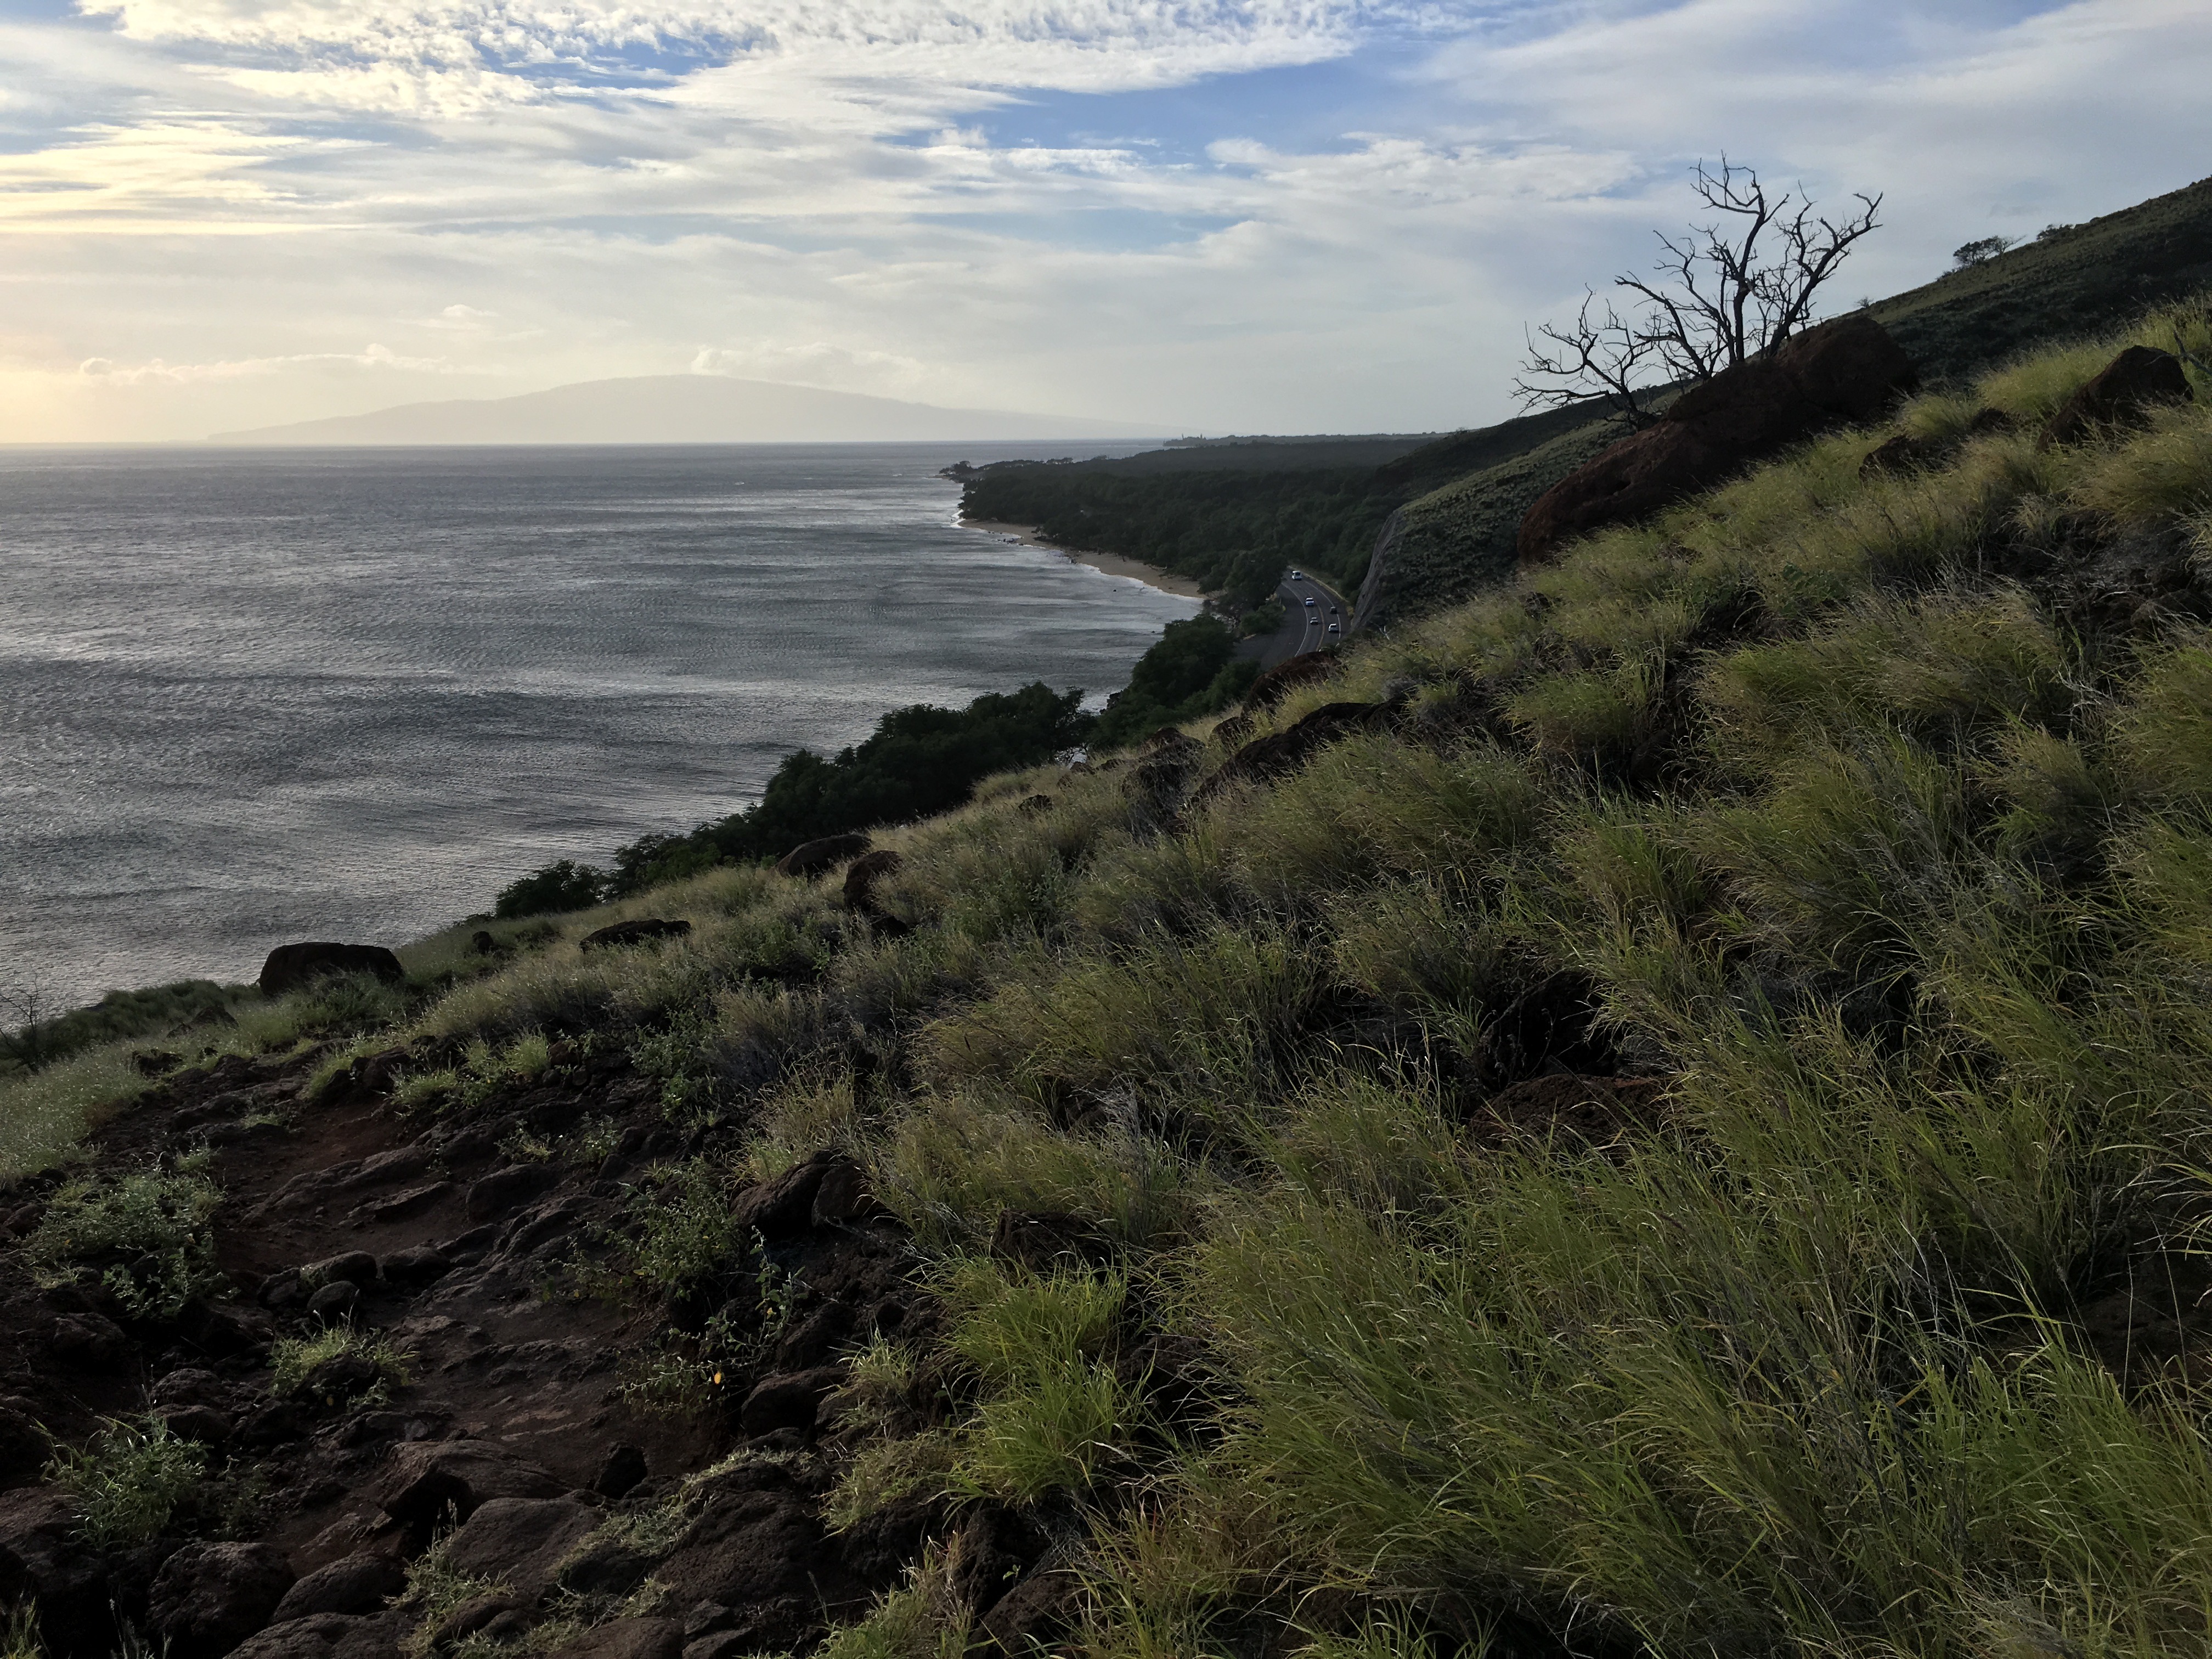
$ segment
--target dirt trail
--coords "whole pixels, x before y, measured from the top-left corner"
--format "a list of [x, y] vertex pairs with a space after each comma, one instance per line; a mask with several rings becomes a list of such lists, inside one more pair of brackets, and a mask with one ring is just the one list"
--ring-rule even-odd
[[[301, 1097], [313, 1057], [277, 1064], [234, 1059], [165, 1081], [104, 1130], [93, 1146], [93, 1173], [127, 1171], [206, 1147], [224, 1199], [214, 1221], [216, 1261], [231, 1290], [192, 1299], [174, 1319], [137, 1319], [94, 1273], [42, 1290], [21, 1249], [0, 1261], [0, 1597], [36, 1600], [51, 1650], [66, 1656], [114, 1652], [130, 1631], [180, 1659], [425, 1651], [482, 1632], [528, 1652], [538, 1625], [575, 1648], [704, 1658], [805, 1644], [896, 1578], [936, 1513], [919, 1505], [840, 1539], [819, 1522], [841, 1353], [872, 1330], [896, 1331], [913, 1313], [902, 1232], [866, 1195], [856, 1167], [825, 1153], [733, 1198], [734, 1218], [759, 1253], [680, 1305], [588, 1293], [650, 1170], [702, 1152], [721, 1130], [681, 1134], [663, 1121], [655, 1089], [619, 1054], [593, 1057], [559, 1043], [551, 1069], [468, 1106], [402, 1115], [389, 1097], [403, 1054], [361, 1061], [314, 1100]], [[45, 1480], [46, 1432], [80, 1445], [109, 1419], [154, 1415], [208, 1447], [210, 1480], [151, 1540], [103, 1547], [82, 1537], [71, 1499]], [[697, 1334], [713, 1317], [731, 1355], [702, 1411], [648, 1409], [626, 1385], [672, 1324]], [[398, 1569], [454, 1523], [477, 1577], [505, 1585], [495, 1607], [446, 1608], [398, 1598]], [[406, 1381], [393, 1388], [359, 1354], [331, 1359], [289, 1394], [276, 1390], [270, 1346], [344, 1324], [406, 1355]], [[19, 1240], [36, 1230], [56, 1182], [19, 1191], [0, 1225]], [[762, 1271], [787, 1293], [764, 1304]]]

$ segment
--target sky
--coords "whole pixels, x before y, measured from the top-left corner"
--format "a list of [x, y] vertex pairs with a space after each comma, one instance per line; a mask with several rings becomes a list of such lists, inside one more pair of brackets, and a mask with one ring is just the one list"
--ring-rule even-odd
[[1837, 279], [1838, 307], [1930, 280], [1961, 242], [2094, 217], [2212, 173], [2212, 6], [2201, 0], [0, 0], [0, 442], [170, 440], [436, 398], [499, 397], [605, 376], [693, 373], [744, 376], [923, 401], [1152, 422], [1163, 433], [1443, 430], [1505, 417], [1525, 330], [1656, 252], [1651, 234], [1692, 220], [1691, 168], [1724, 155], [1828, 204], [1880, 191], [1882, 223]]

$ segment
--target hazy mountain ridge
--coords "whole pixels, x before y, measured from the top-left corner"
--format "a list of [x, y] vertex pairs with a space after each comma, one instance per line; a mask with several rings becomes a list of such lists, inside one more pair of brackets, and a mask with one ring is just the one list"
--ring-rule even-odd
[[208, 441], [233, 444], [363, 445], [711, 443], [994, 441], [1152, 437], [1167, 428], [1006, 410], [957, 409], [799, 386], [702, 374], [669, 374], [583, 381], [512, 397], [418, 402], [366, 413], [215, 434]]

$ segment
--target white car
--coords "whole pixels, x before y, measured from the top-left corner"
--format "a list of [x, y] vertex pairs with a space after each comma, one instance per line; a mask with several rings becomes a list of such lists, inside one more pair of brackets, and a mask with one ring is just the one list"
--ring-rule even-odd
[[1299, 581], [1304, 580], [1302, 572], [1294, 569], [1290, 572], [1290, 580], [1294, 581]]
[[1317, 599], [1309, 595], [1304, 601], [1304, 605], [1309, 608], [1315, 608], [1317, 605]]

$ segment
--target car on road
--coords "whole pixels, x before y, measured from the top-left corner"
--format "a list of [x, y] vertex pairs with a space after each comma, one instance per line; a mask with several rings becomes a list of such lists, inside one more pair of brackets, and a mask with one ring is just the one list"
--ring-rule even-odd
[[1317, 605], [1317, 601], [1313, 596], [1307, 596], [1304, 602], [1304, 605], [1309, 608], [1315, 608]]
[[1292, 581], [1299, 581], [1304, 580], [1303, 573], [1293, 568], [1289, 574], [1289, 579]]
[[1340, 632], [1340, 623], [1333, 622], [1328, 624], [1327, 631], [1331, 634], [1337, 634]]

